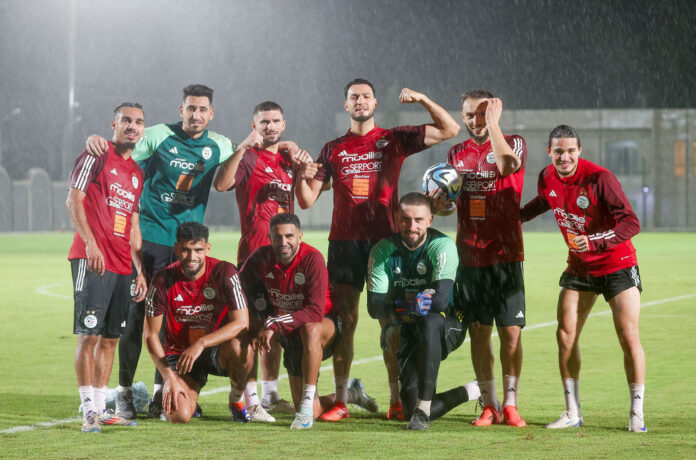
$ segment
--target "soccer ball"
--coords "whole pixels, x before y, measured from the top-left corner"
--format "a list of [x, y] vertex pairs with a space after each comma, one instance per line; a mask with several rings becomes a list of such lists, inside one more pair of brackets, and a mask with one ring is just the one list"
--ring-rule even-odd
[[453, 201], [459, 196], [462, 191], [462, 187], [463, 181], [457, 170], [452, 165], [445, 163], [439, 163], [428, 168], [424, 173], [422, 183], [423, 193], [428, 194], [438, 188], [445, 194], [446, 198]]

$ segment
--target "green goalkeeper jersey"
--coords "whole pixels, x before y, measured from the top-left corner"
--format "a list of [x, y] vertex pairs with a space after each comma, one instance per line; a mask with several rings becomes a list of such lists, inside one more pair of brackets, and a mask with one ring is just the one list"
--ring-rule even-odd
[[181, 222], [192, 221], [202, 223], [204, 216], [211, 186], [217, 166], [232, 155], [236, 147], [229, 139], [221, 135], [207, 130], [198, 138], [192, 138], [183, 131], [181, 122], [174, 124], [161, 124], [146, 128], [144, 136], [135, 147], [132, 156], [141, 166], [145, 172], [146, 177], [140, 202], [140, 227], [144, 240], [167, 246], [173, 246], [176, 240], [176, 229]]
[[453, 240], [436, 229], [429, 228], [425, 243], [415, 250], [410, 250], [404, 246], [398, 233], [392, 235], [379, 241], [371, 251], [368, 264], [368, 291], [381, 294], [388, 294], [392, 302], [398, 299], [409, 300], [419, 292], [427, 288], [437, 281], [447, 279], [454, 281], [458, 264], [458, 256], [456, 246]]

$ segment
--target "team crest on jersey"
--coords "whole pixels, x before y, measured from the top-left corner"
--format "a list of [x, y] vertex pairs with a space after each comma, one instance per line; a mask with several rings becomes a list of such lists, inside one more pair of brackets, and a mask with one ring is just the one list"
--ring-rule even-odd
[[206, 299], [212, 299], [216, 296], [216, 292], [215, 289], [209, 286], [204, 289], [203, 294]]
[[585, 196], [580, 196], [579, 195], [576, 201], [577, 206], [582, 209], [586, 209], [589, 205], [590, 204], [589, 199]]
[[139, 185], [139, 181], [136, 175], [133, 175], [132, 178], [132, 184], [135, 189], [137, 189]]
[[486, 161], [490, 164], [494, 164], [496, 162], [495, 160], [495, 156], [493, 152], [489, 152], [486, 157]]
[[294, 282], [299, 285], [301, 285], [305, 284], [306, 278], [304, 274], [300, 272], [297, 272], [294, 277]]
[[386, 147], [389, 143], [388, 139], [382, 138], [378, 140], [377, 140], [375, 145], [377, 149], [380, 149]]
[[416, 270], [418, 274], [423, 275], [426, 273], [427, 269], [427, 268], [424, 262], [422, 260], [418, 262], [416, 266]]
[[97, 326], [98, 321], [96, 316], [93, 314], [88, 314], [88, 315], [84, 317], [83, 322], [85, 327], [89, 329], [92, 329]]
[[207, 146], [202, 149], [202, 155], [203, 159], [207, 160], [211, 158], [212, 154], [212, 149], [209, 147]]
[[267, 303], [265, 298], [261, 297], [260, 297], [255, 300], [254, 305], [255, 309], [259, 311], [264, 311], [267, 307]]

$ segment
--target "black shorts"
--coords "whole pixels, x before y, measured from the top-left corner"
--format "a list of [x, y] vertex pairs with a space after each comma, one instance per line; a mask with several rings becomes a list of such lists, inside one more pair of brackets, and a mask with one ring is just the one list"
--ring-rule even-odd
[[[214, 346], [205, 349], [196, 360], [191, 370], [188, 374], [183, 374], [192, 378], [199, 386], [198, 390], [205, 386], [209, 375], [213, 375], [226, 377], [229, 374], [221, 369], [217, 360], [219, 350], [219, 346]], [[166, 358], [170, 368], [176, 372], [176, 366], [181, 355], [176, 354], [174, 355], [167, 355]]]
[[144, 240], [143, 239], [141, 252], [143, 267], [148, 285], [156, 272], [177, 261], [177, 258], [173, 247], [163, 245]]
[[637, 265], [602, 276], [594, 277], [587, 276], [585, 277], [576, 276], [564, 272], [560, 278], [559, 285], [564, 288], [576, 291], [591, 291], [602, 295], [607, 302], [621, 292], [635, 286], [642, 293], [642, 286], [638, 266]]
[[[294, 331], [287, 335], [280, 335], [278, 338], [279, 342], [283, 348], [283, 363], [290, 377], [303, 377], [302, 367], [303, 345], [299, 331]], [[322, 361], [327, 359], [333, 356], [335, 345], [341, 340], [343, 332], [343, 322], [341, 316], [331, 313], [325, 316], [334, 322], [335, 331], [334, 336], [324, 349], [323, 354]]]
[[485, 325], [492, 326], [494, 322], [498, 327], [517, 326], [524, 327], [526, 311], [525, 306], [525, 296], [522, 261], [481, 267], [459, 266], [454, 289], [454, 302], [457, 308], [461, 310], [468, 323], [477, 322]]
[[349, 284], [362, 292], [367, 276], [367, 268], [369, 256], [373, 244], [368, 241], [329, 241], [327, 264], [330, 283]]
[[83, 335], [101, 335], [106, 338], [118, 338], [125, 327], [127, 318], [131, 287], [131, 276], [118, 274], [106, 270], [102, 276], [87, 270], [87, 259], [70, 259], [74, 291], [74, 320], [73, 333]]

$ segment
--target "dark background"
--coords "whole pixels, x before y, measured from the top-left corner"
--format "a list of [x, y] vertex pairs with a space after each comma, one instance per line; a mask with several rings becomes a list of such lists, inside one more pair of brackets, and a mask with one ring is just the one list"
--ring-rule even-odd
[[[513, 1], [311, 0], [193, 1], [5, 0], [0, 1], [0, 130], [3, 165], [13, 179], [23, 178], [30, 167], [42, 167], [55, 179], [64, 181], [88, 133], [110, 136], [111, 109], [124, 100], [140, 101], [145, 107], [148, 124], [177, 121], [182, 88], [189, 83], [203, 83], [215, 88], [215, 117], [210, 127], [238, 142], [248, 133], [251, 111], [257, 103], [271, 98], [284, 106], [288, 127], [285, 137], [307, 147], [315, 157], [322, 145], [336, 135], [336, 113], [342, 112], [343, 86], [353, 77], [365, 77], [375, 82], [379, 102], [377, 122], [388, 127], [396, 110], [423, 110], [418, 107], [400, 107], [395, 99], [403, 85], [424, 92], [452, 112], [458, 110], [460, 92], [483, 86], [502, 98], [507, 109], [696, 108], [696, 1]], [[74, 105], [70, 107], [71, 70], [74, 74]]]

